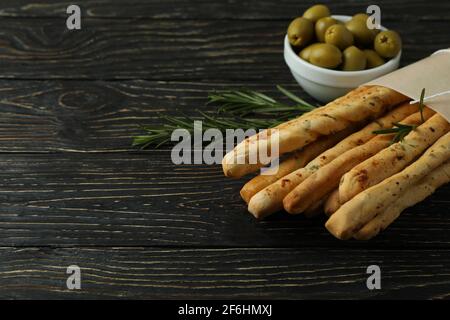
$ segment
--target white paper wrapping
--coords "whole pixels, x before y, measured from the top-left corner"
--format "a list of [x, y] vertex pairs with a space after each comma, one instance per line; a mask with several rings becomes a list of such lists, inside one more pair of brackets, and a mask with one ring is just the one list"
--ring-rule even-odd
[[[422, 89], [425, 88], [425, 98], [448, 91], [450, 91], [450, 49], [444, 49], [436, 52], [432, 55], [426, 58], [369, 82], [363, 85], [378, 85], [388, 87], [401, 93], [415, 100], [419, 100]], [[426, 100], [424, 104], [435, 111], [439, 113], [450, 122], [450, 92]]]

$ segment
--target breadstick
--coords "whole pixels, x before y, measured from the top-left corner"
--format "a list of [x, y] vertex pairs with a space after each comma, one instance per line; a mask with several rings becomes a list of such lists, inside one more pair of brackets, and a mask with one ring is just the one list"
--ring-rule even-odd
[[354, 235], [354, 238], [358, 240], [368, 240], [376, 236], [380, 231], [384, 230], [399, 217], [403, 210], [416, 204], [424, 200], [433, 193], [434, 193], [436, 189], [445, 184], [450, 182], [450, 162], [445, 163], [431, 172], [431, 173], [421, 180], [419, 184], [411, 186], [392, 204], [383, 212], [375, 217]]
[[[248, 173], [253, 172], [255, 172], [266, 165], [270, 164], [268, 163], [264, 164], [259, 161], [252, 163], [246, 163], [250, 161], [239, 159], [239, 163], [245, 164], [245, 167]], [[315, 109], [307, 113], [304, 114], [299, 118], [307, 116], [306, 115], [310, 116], [321, 111], [324, 107], [323, 106]], [[261, 135], [259, 136], [255, 135], [248, 138], [253, 142], [250, 143], [257, 143], [258, 141], [254, 141], [251, 139], [261, 139], [261, 144], [262, 144], [266, 141], [260, 137]], [[268, 136], [269, 137], [272, 133], [277, 134], [277, 132], [274, 128], [270, 128], [264, 131]], [[239, 178], [245, 174], [234, 174], [234, 173], [229, 175], [225, 174], [225, 175], [230, 177]], [[267, 150], [271, 151], [269, 146], [268, 147], [266, 144]], [[300, 148], [300, 149], [293, 151], [295, 152], [299, 151], [304, 148]], [[273, 161], [274, 158], [270, 158], [270, 162]], [[241, 167], [235, 167], [235, 169], [238, 168], [243, 168]], [[266, 149], [265, 147], [263, 150]], [[277, 154], [281, 155], [280, 153]]]
[[256, 218], [261, 218], [279, 210], [283, 208], [283, 198], [298, 185], [317, 170], [345, 152], [359, 145], [363, 144], [375, 136], [373, 131], [384, 128], [392, 128], [393, 122], [397, 122], [414, 113], [417, 112], [417, 106], [406, 103], [391, 111], [384, 116], [372, 122], [359, 131], [349, 136], [332, 148], [324, 152], [309, 163], [303, 168], [297, 170], [278, 180], [272, 184], [255, 194], [249, 202], [248, 209]]
[[341, 203], [346, 202], [362, 191], [378, 183], [388, 177], [402, 170], [426, 149], [442, 136], [450, 130], [450, 124], [440, 114], [435, 114], [434, 116], [421, 125], [415, 130], [411, 131], [404, 139], [404, 141], [393, 144], [373, 157], [356, 166], [343, 177], [339, 189]]
[[[380, 135], [372, 139], [365, 144], [354, 148], [344, 153], [318, 170], [307, 178], [286, 196], [282, 202], [286, 211], [292, 214], [298, 214], [303, 212], [314, 203], [339, 186], [339, 182], [342, 176], [357, 165], [373, 156], [382, 150], [388, 147], [393, 137], [392, 133], [391, 135]], [[421, 123], [421, 116], [419, 111], [403, 120], [403, 124], [413, 125], [417, 125]], [[435, 113], [426, 107], [422, 115], [427, 119]]]
[[[378, 116], [397, 104], [406, 101], [407, 97], [391, 89], [379, 86], [371, 86], [352, 91], [342, 98], [329, 103], [320, 111], [305, 115], [279, 125], [273, 129], [266, 130], [246, 139], [240, 143], [224, 157], [222, 163], [224, 174], [231, 177], [240, 177], [246, 174], [257, 170], [258, 166], [263, 166], [258, 156], [259, 154], [269, 154], [267, 151], [272, 149], [270, 135], [276, 135], [278, 142], [278, 155], [268, 155], [268, 160], [303, 147], [318, 139], [320, 136], [333, 134], [342, 130], [350, 124], [360, 122]], [[249, 163], [251, 158], [255, 163]]]
[[331, 216], [332, 214], [338, 210], [341, 204], [340, 205], [339, 195], [339, 191], [337, 187], [328, 197], [324, 204], [324, 211], [327, 216]]
[[326, 136], [297, 151], [282, 161], [278, 167], [269, 170], [264, 173], [253, 178], [244, 185], [240, 192], [242, 198], [248, 203], [253, 195], [281, 178], [294, 171], [305, 166], [309, 162], [323, 152], [333, 146], [354, 131], [355, 127], [351, 126], [348, 128], [343, 130], [335, 135]]
[[327, 198], [327, 196], [326, 196], [313, 204], [312, 206], [306, 209], [304, 213], [305, 217], [310, 218], [317, 216], [323, 212], [323, 207], [325, 202]]
[[416, 161], [400, 172], [390, 177], [378, 184], [358, 194], [352, 199], [341, 206], [329, 219], [326, 224], [326, 228], [336, 237], [340, 239], [347, 239], [351, 237], [377, 215], [384, 211], [390, 205], [397, 200], [399, 194], [400, 194], [410, 186], [415, 184], [435, 169], [450, 159], [450, 133], [447, 133], [437, 141]]

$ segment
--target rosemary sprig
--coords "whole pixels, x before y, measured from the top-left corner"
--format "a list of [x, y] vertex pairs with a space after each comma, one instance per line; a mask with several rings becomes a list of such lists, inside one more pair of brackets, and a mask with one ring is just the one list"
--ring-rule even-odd
[[423, 88], [421, 92], [419, 103], [419, 109], [421, 117], [421, 120], [423, 124], [425, 121], [423, 114], [424, 104], [425, 88]]
[[212, 103], [220, 105], [218, 111], [221, 113], [226, 113], [231, 115], [244, 117], [250, 114], [267, 116], [268, 115], [275, 115], [280, 116], [282, 113], [285, 118], [295, 116], [300, 112], [305, 112], [313, 110], [315, 107], [295, 95], [291, 92], [281, 86], [277, 86], [278, 90], [291, 100], [297, 103], [294, 105], [288, 105], [281, 103], [270, 97], [260, 92], [249, 90], [238, 90], [218, 91], [208, 94], [208, 104], [212, 104]]
[[134, 136], [132, 146], [144, 149], [152, 145], [156, 148], [171, 142], [171, 136], [173, 131], [177, 129], [185, 129], [192, 135], [194, 131], [194, 120], [202, 120], [202, 129], [205, 130], [212, 128], [216, 128], [223, 132], [227, 129], [235, 129], [240, 128], [244, 130], [262, 128], [267, 128], [275, 126], [281, 123], [283, 120], [271, 119], [245, 119], [226, 117], [211, 116], [199, 111], [199, 114], [203, 117], [190, 117], [186, 116], [182, 117], [170, 116], [162, 115], [161, 117], [164, 121], [164, 123], [160, 125], [150, 126], [142, 126], [141, 128], [145, 131], [145, 135]]
[[384, 129], [373, 131], [374, 134], [395, 134], [391, 142], [391, 144], [397, 143], [398, 142], [403, 141], [404, 137], [409, 134], [412, 130], [415, 130], [417, 126], [413, 125], [409, 125], [403, 124], [397, 122], [393, 124], [393, 128], [385, 129]]
[[[397, 123], [393, 123], [393, 128], [377, 130], [373, 131], [374, 134], [392, 134], [396, 133], [391, 143], [392, 144], [399, 142], [404, 140], [404, 139], [411, 131], [416, 129], [418, 127], [415, 125], [411, 125], [403, 124], [396, 122]], [[424, 108], [424, 104], [425, 88], [423, 88], [421, 92], [418, 108], [419, 108], [421, 119], [421, 120], [422, 125], [425, 121], [423, 113]]]
[[289, 105], [281, 103], [274, 99], [260, 92], [249, 90], [235, 90], [219, 91], [209, 94], [207, 104], [216, 104], [219, 108], [211, 115], [198, 111], [199, 116], [191, 117], [183, 115], [177, 116], [173, 116], [161, 115], [162, 124], [142, 127], [146, 134], [134, 137], [132, 145], [144, 149], [154, 145], [157, 148], [163, 145], [171, 142], [171, 134], [176, 129], [186, 129], [192, 134], [194, 130], [194, 120], [202, 120], [202, 129], [216, 128], [223, 132], [227, 129], [254, 129], [267, 128], [275, 126], [286, 120], [294, 118], [304, 112], [313, 110], [315, 106], [311, 105], [281, 86], [277, 86], [278, 90], [291, 100], [295, 102], [295, 105]]

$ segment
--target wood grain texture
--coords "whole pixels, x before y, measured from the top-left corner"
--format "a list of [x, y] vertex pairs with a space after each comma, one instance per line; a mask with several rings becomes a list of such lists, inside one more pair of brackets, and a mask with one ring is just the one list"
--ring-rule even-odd
[[[184, 20], [180, 21], [166, 20], [160, 21], [148, 19], [85, 19], [81, 31], [70, 31], [66, 29], [65, 18], [7, 19], [0, 19], [0, 78], [23, 79], [123, 79], [178, 80], [182, 81], [195, 80], [269, 80], [273, 82], [291, 81], [291, 75], [284, 63], [282, 52], [283, 37], [289, 21], [247, 21], [242, 23], [226, 20]], [[393, 21], [386, 26], [401, 33], [403, 40], [403, 64], [407, 64], [425, 57], [437, 50], [448, 46], [448, 35], [434, 30], [450, 30], [450, 21], [430, 21], [426, 23], [417, 23], [417, 21]]]
[[[449, 212], [450, 186], [443, 187], [427, 200], [410, 209], [380, 236], [369, 242], [343, 242], [334, 239], [323, 227], [324, 220], [288, 216], [282, 212], [258, 223], [248, 214], [238, 192], [245, 180], [225, 180], [219, 166], [171, 164], [169, 148], [140, 152], [130, 149], [131, 136], [140, 133], [137, 124], [159, 123], [161, 113], [195, 115], [195, 108], [210, 112], [213, 107], [205, 107], [206, 94], [213, 89], [247, 87], [280, 97], [274, 90], [274, 84], [282, 84], [312, 102], [294, 82], [282, 58], [282, 38], [289, 21], [315, 1], [271, 0], [216, 1], [204, 0], [128, 0], [83, 0], [76, 2], [82, 7], [82, 31], [70, 32], [65, 27], [67, 1], [2, 0], [0, 7], [0, 298], [124, 298], [155, 299], [246, 298], [254, 299], [359, 298], [449, 298]], [[411, 63], [449, 45], [450, 1], [383, 0], [376, 3], [382, 7], [382, 24], [400, 32], [404, 41], [402, 65]], [[337, 15], [364, 11], [369, 2], [347, 0], [325, 1]], [[382, 269], [382, 291], [368, 291], [365, 285], [366, 267], [377, 263]], [[82, 291], [66, 290], [66, 269], [72, 263], [82, 268]]]
[[[419, 253], [414, 250], [393, 250], [389, 252], [374, 250], [352, 250], [264, 248], [199, 249], [106, 248], [65, 248], [61, 249], [39, 248], [0, 248], [0, 298], [66, 298], [70, 299], [85, 298], [185, 299], [215, 298], [280, 299], [323, 299], [327, 298], [342, 299], [381, 299], [385, 298], [440, 299], [449, 297], [450, 276], [448, 270], [450, 252], [446, 250], [424, 250]], [[81, 267], [81, 290], [69, 291], [66, 286], [66, 269], [70, 264]], [[381, 290], [367, 290], [367, 267], [373, 263], [381, 267]]]
[[152, 151], [144, 153], [114, 154], [88, 154], [77, 153], [21, 155], [0, 155], [0, 246], [42, 246], [81, 245], [85, 246], [106, 245], [128, 245], [200, 247], [309, 247], [313, 246], [390, 248], [409, 247], [449, 247], [450, 218], [448, 212], [450, 188], [444, 187], [426, 201], [409, 210], [379, 237], [368, 243], [352, 241], [344, 242], [334, 239], [324, 228], [324, 219], [310, 219], [281, 213], [259, 223], [248, 212], [238, 193], [243, 181], [224, 178], [220, 166], [192, 165], [172, 165], [169, 152]]
[[[208, 82], [116, 81], [76, 81], [54, 80], [42, 81], [0, 80], [0, 152], [6, 153], [11, 152], [109, 152], [134, 151], [131, 147], [132, 137], [143, 133], [139, 125], [161, 124], [163, 115], [199, 115], [196, 110], [211, 113], [216, 112], [217, 106], [205, 106], [209, 92], [229, 88], [240, 89], [244, 87], [260, 91], [288, 103], [272, 83], [240, 82], [236, 83]], [[290, 82], [283, 85], [305, 99], [314, 102], [297, 85]], [[169, 146], [161, 149], [170, 150]]]
[[[290, 19], [301, 14], [307, 8], [318, 2], [314, 0], [293, 1], [289, 0], [242, 0], [238, 1], [228, 0], [221, 1], [201, 0], [128, 0], [124, 6], [123, 0], [80, 0], [76, 2], [81, 7], [83, 16], [99, 18], [141, 18], [164, 19], [229, 19], [244, 20], [267, 19], [271, 20], [280, 19]], [[375, 3], [382, 9], [382, 18], [388, 20], [399, 20], [397, 19], [416, 21], [443, 20], [449, 20], [448, 14], [450, 7], [449, 1], [433, 1], [433, 5], [423, 0], [380, 0]], [[61, 0], [53, 1], [33, 1], [31, 4], [29, 0], [3, 0], [0, 4], [0, 16], [7, 17], [67, 17], [66, 8], [74, 2]], [[370, 3], [366, 1], [345, 1], [323, 0], [319, 2], [328, 5], [334, 14], [344, 14], [351, 15], [357, 12], [364, 12]]]

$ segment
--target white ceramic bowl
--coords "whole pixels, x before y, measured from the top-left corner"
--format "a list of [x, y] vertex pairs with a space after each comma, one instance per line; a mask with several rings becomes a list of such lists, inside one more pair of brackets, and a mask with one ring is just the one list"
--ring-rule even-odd
[[[295, 79], [305, 91], [316, 99], [322, 102], [328, 102], [338, 97], [342, 96], [351, 90], [367, 82], [393, 71], [398, 68], [401, 55], [401, 51], [393, 58], [384, 64], [372, 69], [357, 71], [341, 71], [328, 69], [316, 66], [307, 62], [302, 59], [295, 53], [290, 44], [286, 35], [284, 42], [284, 59]], [[345, 22], [351, 19], [351, 16], [336, 15], [331, 16], [338, 20]], [[387, 28], [381, 27], [382, 31]]]

